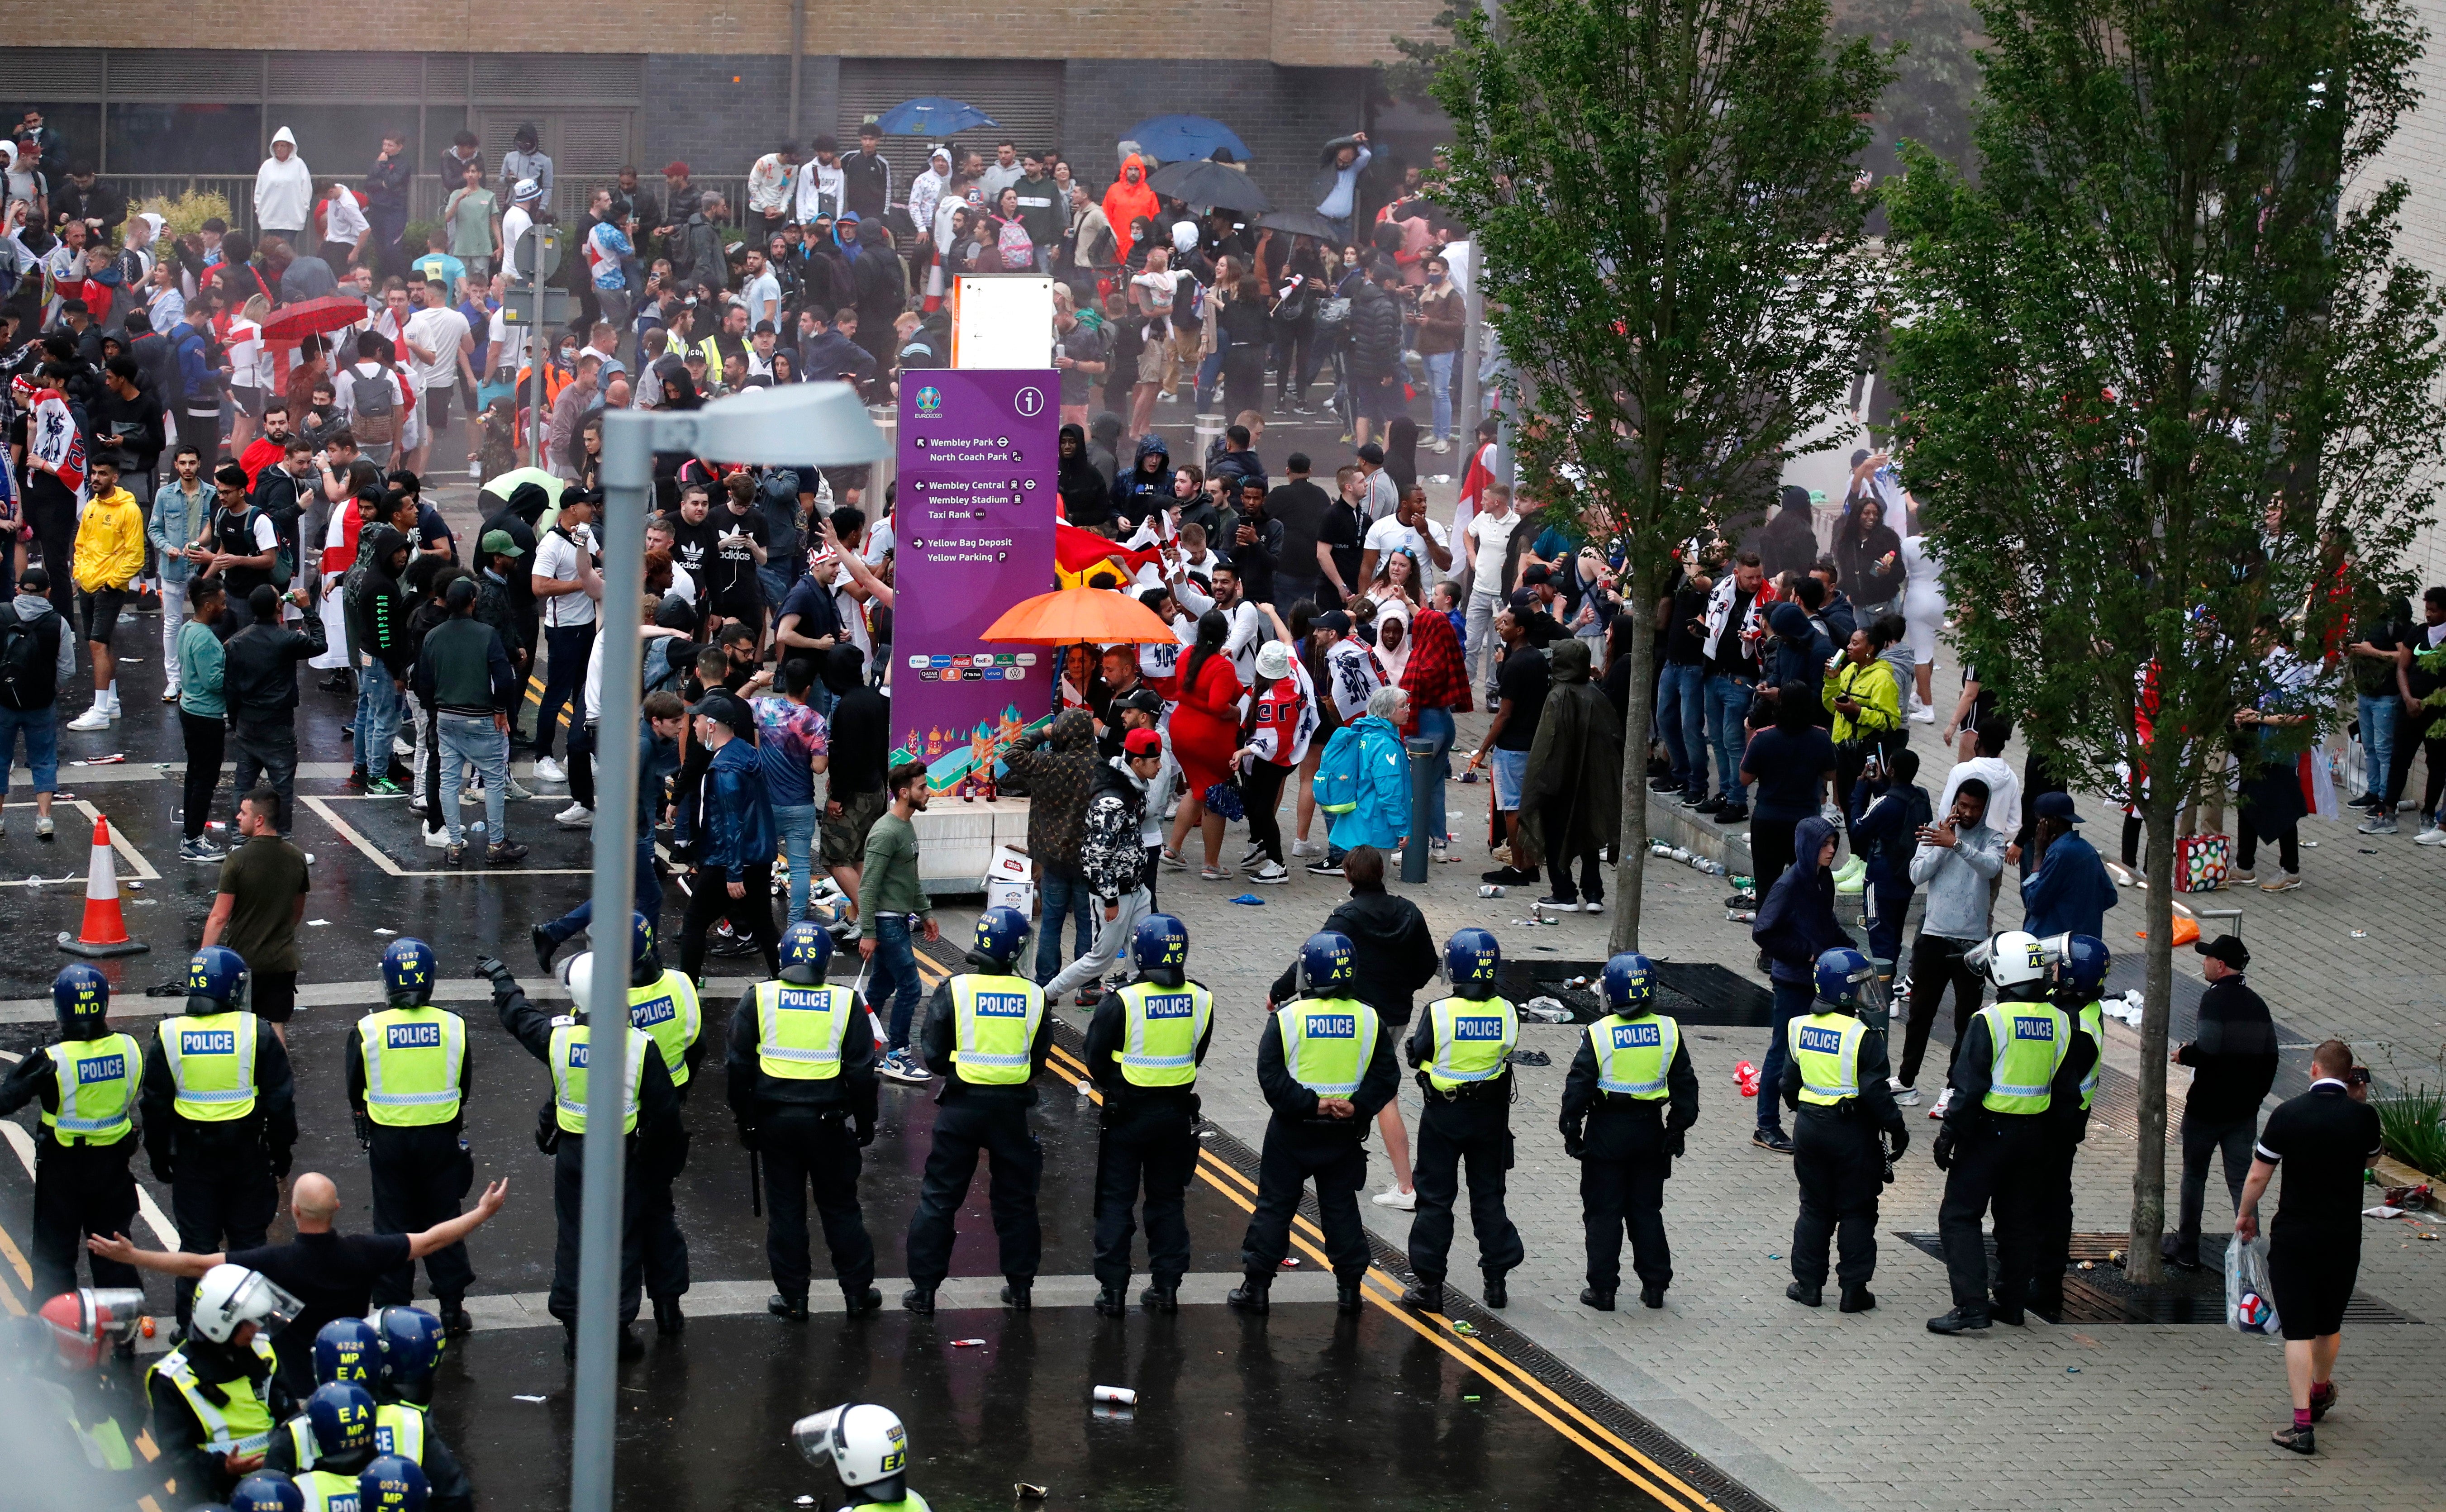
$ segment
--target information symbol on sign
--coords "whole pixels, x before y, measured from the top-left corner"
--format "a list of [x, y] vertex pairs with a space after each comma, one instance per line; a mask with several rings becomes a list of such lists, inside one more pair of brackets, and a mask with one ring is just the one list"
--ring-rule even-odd
[[1044, 404], [1044, 396], [1038, 387], [1027, 387], [1017, 390], [1013, 398], [1014, 410], [1022, 417], [1032, 418], [1041, 413]]

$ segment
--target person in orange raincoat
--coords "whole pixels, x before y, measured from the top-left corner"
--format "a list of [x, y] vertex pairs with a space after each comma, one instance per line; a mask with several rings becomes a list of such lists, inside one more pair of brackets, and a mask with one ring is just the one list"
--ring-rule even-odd
[[1161, 212], [1158, 197], [1145, 182], [1148, 171], [1144, 161], [1135, 152], [1124, 159], [1120, 173], [1104, 196], [1101, 205], [1120, 245], [1120, 256], [1125, 263], [1134, 246], [1131, 229], [1138, 217], [1156, 220]]

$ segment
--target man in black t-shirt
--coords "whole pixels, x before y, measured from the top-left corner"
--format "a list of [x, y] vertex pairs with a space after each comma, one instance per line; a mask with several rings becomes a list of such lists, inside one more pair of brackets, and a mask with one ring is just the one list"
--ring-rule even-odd
[[711, 520], [709, 486], [697, 481], [681, 484], [677, 512], [660, 517], [669, 526], [673, 539], [673, 560], [687, 571], [702, 595], [709, 595], [719, 547], [720, 527]]
[[1518, 809], [1529, 756], [1552, 680], [1546, 655], [1529, 637], [1527, 611], [1512, 603], [1497, 613], [1494, 626], [1505, 648], [1496, 676], [1497, 705], [1485, 746], [1472, 757], [1471, 765], [1490, 765], [1495, 804], [1510, 852], [1509, 863], [1482, 875], [1487, 882], [1504, 885], [1524, 885], [1537, 881], [1540, 863], [1520, 836]]
[[[1337, 471], [1338, 494], [1329, 501], [1316, 534], [1319, 544], [1326, 549], [1333, 570], [1321, 580], [1320, 602], [1326, 607], [1346, 607], [1368, 587], [1362, 579], [1361, 568], [1364, 565], [1364, 540], [1368, 526], [1364, 506], [1364, 478], [1357, 465], [1345, 465]], [[1304, 460], [1296, 456], [1290, 460], [1295, 464]], [[1319, 569], [1322, 574], [1326, 565], [1321, 559]]]
[[2368, 1073], [2354, 1067], [2350, 1047], [2331, 1038], [2313, 1050], [2311, 1088], [2276, 1108], [2260, 1136], [2235, 1223], [2236, 1242], [2248, 1242], [2259, 1233], [2257, 1207], [2281, 1162], [2286, 1171], [2283, 1203], [2269, 1227], [2268, 1273], [2283, 1336], [2293, 1409], [2291, 1423], [2272, 1435], [2275, 1443], [2302, 1455], [2315, 1453], [2313, 1425], [2337, 1399], [2332, 1378], [2344, 1308], [2352, 1295], [2361, 1257], [2363, 1172], [2383, 1152], [2380, 1120], [2366, 1103]]
[[708, 524], [714, 531], [711, 581], [705, 585], [707, 604], [714, 618], [712, 628], [719, 632], [722, 622], [740, 621], [755, 631], [761, 648], [764, 622], [763, 591], [756, 570], [767, 560], [770, 533], [769, 522], [755, 505], [753, 490], [733, 487], [726, 491], [722, 507], [708, 516]]

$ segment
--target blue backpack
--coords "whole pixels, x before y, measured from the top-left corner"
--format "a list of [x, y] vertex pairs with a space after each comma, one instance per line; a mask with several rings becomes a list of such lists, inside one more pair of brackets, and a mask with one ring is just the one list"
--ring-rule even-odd
[[1355, 724], [1344, 725], [1334, 731], [1321, 758], [1310, 788], [1316, 804], [1328, 815], [1345, 815], [1356, 809], [1361, 788], [1361, 738]]

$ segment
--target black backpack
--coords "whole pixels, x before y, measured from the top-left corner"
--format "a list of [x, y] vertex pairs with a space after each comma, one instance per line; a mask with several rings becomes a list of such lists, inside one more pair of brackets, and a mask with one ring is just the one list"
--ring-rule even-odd
[[56, 641], [47, 652], [42, 644], [41, 617], [29, 624], [10, 607], [0, 606], [0, 706], [22, 711], [47, 708], [57, 696]]

